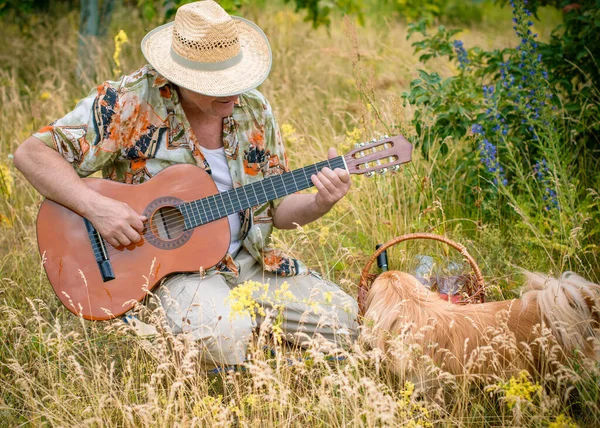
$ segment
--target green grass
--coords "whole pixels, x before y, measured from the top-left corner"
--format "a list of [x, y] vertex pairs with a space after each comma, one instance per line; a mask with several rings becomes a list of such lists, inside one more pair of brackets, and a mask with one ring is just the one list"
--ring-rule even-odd
[[[0, 24], [0, 106], [0, 178], [0, 426], [82, 424], [110, 426], [229, 425], [234, 422], [241, 426], [308, 425], [324, 426], [465, 425], [544, 426], [567, 415], [588, 426], [598, 425], [599, 368], [574, 362], [560, 374], [543, 379], [540, 396], [509, 408], [504, 398], [507, 391], [483, 392], [508, 380], [496, 379], [486, 384], [444, 376], [445, 393], [431, 399], [410, 391], [412, 386], [382, 370], [378, 354], [358, 346], [346, 352], [347, 361], [333, 364], [319, 357], [317, 342], [307, 351], [314, 356], [310, 361], [289, 365], [287, 357], [302, 355], [297, 349], [265, 356], [259, 340], [246, 372], [206, 377], [193, 358], [194, 344], [163, 332], [152, 348], [129, 332], [121, 321], [91, 323], [79, 320], [59, 304], [45, 276], [36, 247], [35, 220], [41, 198], [13, 167], [9, 156], [30, 133], [68, 112], [99, 80], [114, 78], [110, 38], [93, 46], [99, 57], [93, 75], [76, 80], [76, 12], [50, 19], [37, 17], [22, 31], [5, 18]], [[529, 201], [481, 193], [471, 183], [474, 176], [483, 182], [483, 173], [471, 156], [472, 140], [452, 141], [450, 153], [443, 157], [436, 147], [428, 161], [415, 149], [413, 162], [394, 176], [354, 177], [351, 192], [324, 218], [297, 231], [277, 232], [275, 241], [356, 295], [360, 272], [377, 244], [410, 232], [432, 232], [447, 236], [466, 245], [483, 270], [491, 299], [516, 297], [521, 283], [518, 267], [557, 274], [569, 268], [599, 282], [598, 243], [589, 239], [599, 227], [598, 189], [581, 190], [573, 180], [558, 183], [571, 207], [555, 219], [535, 211]], [[330, 30], [314, 30], [288, 7], [270, 3], [265, 10], [248, 9], [244, 15], [256, 21], [271, 39], [274, 55], [273, 73], [261, 89], [272, 103], [288, 146], [292, 169], [324, 159], [330, 145], [344, 153], [357, 141], [394, 133], [415, 134], [408, 124], [412, 107], [403, 105], [401, 95], [422, 66], [413, 54], [404, 23], [372, 13], [361, 28], [334, 16]], [[515, 43], [508, 12], [486, 4], [482, 24], [472, 23], [461, 39], [485, 47], [500, 47]], [[109, 35], [125, 30], [131, 42], [122, 48], [122, 70], [133, 70], [144, 63], [138, 47], [147, 26], [135, 10], [123, 9], [116, 14]], [[434, 254], [441, 263], [461, 258], [443, 245], [423, 241], [402, 243], [390, 250], [391, 268], [414, 270], [416, 254]], [[556, 13], [543, 12], [539, 30], [544, 38], [556, 24]], [[454, 66], [439, 60], [427, 64], [428, 68], [450, 76]]]

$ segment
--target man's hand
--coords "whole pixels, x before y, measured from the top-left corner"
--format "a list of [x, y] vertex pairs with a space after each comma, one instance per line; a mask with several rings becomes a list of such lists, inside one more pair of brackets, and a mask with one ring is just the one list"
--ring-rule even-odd
[[[344, 197], [349, 190], [351, 185], [350, 175], [346, 170], [339, 168], [332, 170], [326, 167], [316, 174], [311, 176], [311, 180], [318, 192], [315, 196], [315, 203], [319, 212], [324, 213], [328, 212], [333, 206], [337, 202]], [[328, 159], [336, 158], [337, 154], [336, 149], [330, 148], [328, 152]]]
[[[297, 193], [289, 195], [283, 200], [273, 215], [274, 226], [279, 229], [291, 229], [312, 222], [326, 214], [348, 191], [351, 185], [349, 173], [345, 169], [336, 168], [334, 171], [329, 168], [324, 168], [323, 170], [311, 176], [311, 180], [317, 190], [316, 194]], [[330, 148], [328, 154], [328, 158], [331, 159], [337, 156], [336, 149]]]
[[103, 238], [115, 247], [126, 246], [139, 241], [144, 227], [143, 222], [146, 218], [138, 214], [126, 204], [101, 195], [86, 185], [73, 168], [60, 154], [35, 137], [31, 136], [19, 146], [14, 155], [15, 166], [20, 170], [28, 181], [44, 196], [68, 208], [89, 220], [94, 226]]
[[84, 215], [94, 226], [101, 236], [114, 247], [126, 246], [140, 241], [146, 217], [137, 213], [125, 203], [109, 198], [103, 196], [98, 198]]

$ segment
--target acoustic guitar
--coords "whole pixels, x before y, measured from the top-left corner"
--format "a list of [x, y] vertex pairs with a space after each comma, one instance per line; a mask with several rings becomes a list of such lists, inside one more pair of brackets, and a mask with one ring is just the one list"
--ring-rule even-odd
[[349, 173], [373, 175], [375, 171], [397, 170], [401, 164], [411, 161], [412, 146], [402, 135], [363, 143], [345, 155], [279, 175], [270, 176], [259, 181], [220, 193], [210, 176], [199, 167], [189, 164], [180, 164], [168, 167], [146, 182], [138, 185], [130, 185], [99, 178], [86, 178], [84, 183], [101, 194], [126, 203], [135, 211], [147, 217], [141, 241], [130, 246], [116, 248], [107, 243], [88, 220], [59, 204], [47, 199], [41, 205], [37, 221], [38, 246], [48, 278], [58, 298], [71, 312], [88, 320], [106, 320], [123, 314], [144, 298], [165, 276], [178, 272], [195, 272], [215, 266], [226, 254], [231, 239], [227, 215], [312, 187], [311, 176], [325, 167], [346, 169]]

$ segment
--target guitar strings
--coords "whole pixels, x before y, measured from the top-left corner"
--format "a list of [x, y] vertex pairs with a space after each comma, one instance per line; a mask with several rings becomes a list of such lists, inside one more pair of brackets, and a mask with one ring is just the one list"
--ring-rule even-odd
[[[262, 192], [268, 197], [267, 201], [285, 196], [296, 191], [302, 190], [314, 186], [305, 172], [304, 177], [304, 183], [292, 176], [292, 180], [288, 183], [285, 181], [288, 176], [284, 178], [284, 174], [276, 176], [272, 176], [272, 180], [269, 181], [272, 185], [275, 198], [271, 198], [267, 193], [271, 192], [264, 187], [264, 183], [269, 178], [236, 188], [224, 192], [220, 192], [206, 197], [196, 201], [189, 201], [179, 205], [188, 204], [195, 202], [200, 203], [206, 215], [207, 211], [201, 201], [205, 201], [211, 198], [221, 197], [222, 201], [220, 204], [227, 210], [227, 203], [224, 195], [228, 195], [232, 209], [235, 203], [230, 193], [234, 193], [239, 204], [242, 206], [244, 205], [241, 200], [238, 194], [239, 190], [248, 187], [252, 188], [255, 200], [260, 203], [258, 195], [254, 187], [260, 185], [262, 188]], [[219, 202], [216, 202], [215, 209], [209, 204], [210, 214], [213, 218], [209, 222], [222, 217], [219, 208]], [[178, 218], [182, 215], [187, 215], [180, 211], [180, 213], [168, 214], [162, 218], [169, 220], [169, 219]], [[244, 190], [243, 193], [249, 206], [256, 206], [256, 204], [251, 204], [248, 196], [248, 192]], [[287, 190], [287, 186], [293, 183], [296, 187], [295, 191], [288, 193]], [[308, 168], [315, 167], [319, 164], [309, 166], [291, 172], [294, 173]], [[284, 189], [284, 194], [280, 196], [277, 196], [278, 191], [280, 191]], [[275, 178], [281, 178], [280, 183], [272, 184], [275, 182]], [[197, 217], [194, 213], [193, 218], [197, 219]], [[213, 216], [216, 212], [218, 217]], [[330, 161], [322, 161], [328, 163]], [[300, 182], [300, 186], [298, 186], [298, 182]], [[235, 212], [240, 212], [236, 210]]]
[[[257, 204], [261, 203], [254, 187], [260, 183], [263, 192], [267, 197], [266, 202], [278, 198], [277, 190], [284, 190], [284, 194], [280, 197], [286, 196], [294, 192], [287, 192], [287, 187], [286, 178], [291, 177], [297, 191], [309, 188], [314, 186], [306, 173], [310, 171], [310, 176], [319, 172], [324, 167], [337, 168], [338, 166], [332, 167], [331, 162], [343, 161], [345, 156], [339, 156], [327, 160], [276, 176], [272, 176], [271, 180], [265, 179], [223, 192], [208, 196], [196, 201], [185, 202], [174, 207], [178, 212], [162, 215], [163, 224], [168, 228], [184, 226], [186, 218], [202, 222], [198, 226], [210, 223], [242, 210], [234, 210], [234, 201], [230, 193], [234, 193], [241, 208], [242, 205], [239, 193], [241, 188], [249, 208], [256, 206], [250, 203], [247, 190], [242, 190], [248, 187], [252, 189]], [[95, 239], [91, 239], [94, 255], [97, 260], [101, 254], [113, 255], [122, 252], [109, 243], [94, 229]], [[181, 210], [176, 208], [189, 203], [199, 204], [206, 217], [206, 222], [196, 205], [195, 210], [189, 206], [192, 215], [186, 214]], [[203, 203], [212, 197], [215, 203], [217, 195], [221, 197], [221, 204], [225, 210], [225, 215], [221, 214], [218, 202], [214, 205], [207, 201], [211, 220]], [[265, 181], [269, 181], [274, 193], [274, 198], [270, 196], [264, 185]], [[145, 226], [145, 231], [141, 235], [147, 238], [155, 235], [149, 227]], [[234, 211], [228, 214], [228, 207], [224, 195], [227, 195]], [[302, 176], [298, 176], [298, 182], [293, 174], [303, 172], [304, 179], [302, 183]], [[344, 161], [339, 167], [347, 169]], [[279, 183], [275, 183], [275, 178], [280, 178]], [[302, 186], [297, 186], [299, 180]], [[308, 170], [314, 168], [314, 172]], [[105, 247], [103, 251], [100, 245]]]
[[[227, 203], [224, 196], [228, 194], [232, 209], [234, 205], [234, 200], [229, 193], [234, 193], [238, 202], [242, 206], [241, 200], [238, 194], [238, 191], [247, 187], [251, 188], [258, 205], [259, 198], [254, 187], [260, 185], [264, 194], [268, 195], [267, 201], [288, 195], [287, 186], [293, 183], [296, 187], [296, 191], [302, 190], [313, 186], [309, 177], [314, 174], [319, 172], [321, 167], [329, 166], [331, 168], [346, 167], [342, 160], [342, 156], [337, 157], [276, 176], [272, 176], [265, 179], [223, 192], [214, 194], [197, 201], [184, 202], [184, 204], [199, 202], [220, 196], [222, 200], [221, 204], [227, 209]], [[218, 209], [219, 203], [217, 202], [215, 210], [209, 205], [211, 217], [213, 217], [209, 222], [222, 217]], [[275, 198], [268, 196], [269, 190], [264, 187], [264, 182], [270, 182], [273, 189]], [[244, 190], [243, 192], [249, 207], [257, 205], [251, 204], [248, 196], [248, 192]], [[173, 214], [167, 214], [164, 219], [180, 217], [178, 212]], [[304, 178], [304, 182], [299, 180], [303, 177], [299, 176], [297, 181], [293, 174], [303, 172]], [[306, 172], [310, 169], [314, 169], [316, 172], [310, 172], [310, 176], [306, 176]], [[283, 195], [277, 196], [278, 191], [283, 190], [285, 191]], [[276, 178], [281, 178], [279, 183], [273, 184]], [[341, 164], [338, 166], [332, 166], [332, 162]], [[216, 211], [219, 217], [213, 216]], [[201, 206], [205, 213], [204, 205]], [[293, 181], [289, 180], [290, 175]], [[195, 220], [197, 215], [193, 215]], [[288, 183], [286, 183], [286, 179], [288, 179]], [[300, 181], [300, 186], [297, 185]], [[185, 216], [183, 212], [180, 213]]]
[[[244, 211], [246, 209], [238, 210], [228, 213], [228, 207], [224, 195], [227, 194], [232, 208], [234, 208], [234, 202], [231, 193], [235, 193], [236, 198], [241, 207], [242, 205], [238, 192], [242, 192], [245, 197], [248, 204], [251, 204], [248, 196], [248, 192], [244, 190], [247, 186], [252, 189], [257, 204], [261, 203], [254, 187], [260, 185], [262, 188], [263, 194], [267, 196], [266, 202], [278, 198], [277, 193], [283, 189], [284, 193], [280, 198], [295, 192], [286, 193], [288, 190], [287, 186], [293, 182], [296, 187], [296, 191], [302, 190], [315, 186], [309, 178], [320, 171], [320, 164], [326, 164], [331, 168], [338, 168], [331, 166], [331, 161], [338, 161], [344, 158], [340, 156], [339, 157], [327, 160], [292, 171], [288, 174], [283, 174], [276, 176], [268, 177], [272, 180], [265, 179], [223, 192], [210, 195], [199, 200], [186, 202], [172, 207], [175, 208], [185, 204], [194, 203], [199, 203], [206, 216], [206, 222], [196, 205], [196, 212], [192, 211], [192, 215], [187, 215], [187, 219], [201, 220], [201, 223], [195, 227], [210, 223], [235, 213]], [[169, 228], [177, 227], [185, 224], [186, 215], [182, 210], [174, 213], [163, 215], [162, 222]], [[114, 247], [109, 243], [96, 231], [97, 237], [105, 243], [105, 253], [109, 255], [119, 254], [122, 251]], [[216, 199], [217, 195], [221, 197], [221, 204], [225, 209], [225, 215], [222, 215], [219, 209], [219, 203], [214, 204], [208, 203], [208, 213], [202, 201], [206, 201], [210, 198]], [[91, 241], [95, 258], [104, 253], [97, 243], [95, 239]], [[145, 231], [140, 236], [147, 237], [155, 235], [149, 227], [145, 227]], [[268, 181], [273, 189], [273, 197], [269, 195], [269, 191], [264, 186], [265, 181]], [[300, 176], [296, 179], [293, 174], [301, 171], [303, 172], [304, 178]], [[309, 168], [316, 170], [308, 176], [306, 174]], [[275, 183], [275, 178], [280, 178], [279, 182]], [[252, 204], [245, 209], [250, 208], [257, 205]], [[289, 181], [290, 175], [293, 181]], [[285, 183], [287, 177], [289, 182]], [[340, 165], [345, 168], [345, 165]]]
[[[286, 178], [291, 177], [297, 191], [309, 188], [314, 186], [309, 177], [315, 174], [319, 172], [321, 167], [329, 166], [331, 168], [336, 168], [339, 166], [332, 166], [330, 162], [343, 160], [343, 155], [338, 157], [307, 166], [293, 171], [276, 176], [268, 177], [272, 180], [265, 179], [223, 192], [213, 194], [196, 201], [185, 202], [172, 207], [175, 208], [185, 204], [194, 203], [199, 203], [206, 216], [206, 222], [196, 205], [196, 212], [192, 211], [192, 215], [187, 215], [187, 218], [196, 221], [200, 219], [201, 223], [195, 227], [213, 222], [229, 215], [244, 211], [244, 209], [235, 210], [233, 198], [230, 193], [234, 193], [240, 207], [243, 205], [239, 196], [240, 188], [246, 199], [249, 205], [246, 209], [256, 205], [250, 203], [248, 196], [248, 192], [244, 190], [247, 186], [252, 189], [257, 204], [261, 203], [254, 187], [260, 185], [264, 194], [268, 197], [265, 202], [292, 194], [288, 190], [287, 186], [293, 182], [286, 183]], [[95, 240], [91, 241], [95, 258], [104, 253], [109, 255], [116, 254], [122, 251], [114, 247], [109, 243], [96, 231], [95, 232], [97, 239], [102, 240], [102, 244], [107, 243], [104, 251], [99, 247], [100, 243]], [[185, 224], [186, 214], [180, 210], [172, 214], [162, 215], [163, 224], [169, 228], [178, 227]], [[204, 206], [203, 201], [207, 201], [211, 197], [216, 200], [217, 195], [221, 197], [221, 204], [225, 210], [225, 215], [221, 214], [218, 201], [215, 205], [208, 204], [210, 219]], [[267, 180], [273, 189], [274, 197], [270, 196], [264, 184]], [[141, 236], [146, 237], [155, 235], [150, 228], [145, 227], [146, 232], [142, 233]], [[234, 211], [230, 213], [224, 195], [228, 195], [230, 204]], [[297, 181], [293, 173], [298, 173], [302, 171], [304, 177], [299, 176]], [[283, 196], [277, 196], [278, 190], [284, 190]], [[310, 169], [314, 169], [314, 173], [310, 171], [310, 176], [305, 173]], [[280, 178], [279, 183], [275, 183], [275, 178]], [[340, 167], [346, 168], [344, 163]]]
[[[228, 194], [235, 193], [237, 201], [243, 206], [238, 194], [237, 194], [239, 190], [247, 187], [251, 187], [258, 205], [259, 202], [259, 198], [254, 187], [260, 184], [262, 188], [263, 193], [267, 195], [268, 197], [267, 201], [275, 199], [289, 195], [291, 193], [308, 188], [313, 187], [310, 177], [306, 175], [306, 170], [310, 168], [315, 168], [315, 173], [319, 172], [319, 164], [323, 164], [327, 163], [331, 168], [336, 168], [339, 166], [332, 166], [330, 161], [338, 161], [342, 159], [342, 156], [321, 162], [311, 165], [280, 175], [268, 177], [265, 179], [223, 192], [220, 192], [206, 197], [196, 201], [183, 202], [186, 204], [203, 201], [220, 196], [222, 200], [222, 204], [227, 210], [227, 203], [224, 197], [227, 194], [231, 203], [232, 209], [234, 205], [233, 198]], [[209, 222], [216, 220], [223, 217], [218, 209], [219, 203], [217, 202], [215, 210], [209, 205], [210, 213], [213, 218]], [[293, 183], [296, 187], [295, 191], [289, 193], [285, 193], [281, 196], [277, 196], [278, 191], [282, 190], [287, 191], [287, 186]], [[273, 188], [275, 198], [271, 198], [268, 194], [271, 190], [267, 190], [264, 186], [264, 181], [269, 181]], [[300, 171], [304, 171], [304, 183], [296, 180], [292, 174]], [[182, 211], [181, 213], [167, 214], [166, 218], [179, 218], [181, 215], [185, 215]], [[247, 194], [249, 193], [244, 190], [243, 193], [249, 206], [256, 206], [255, 204], [251, 204]], [[280, 182], [277, 184], [273, 184], [276, 178], [281, 178]], [[291, 176], [293, 180], [288, 183], [285, 180]], [[214, 217], [215, 211], [220, 216], [218, 217]], [[206, 210], [204, 210], [204, 205], [201, 206], [206, 215]], [[297, 182], [301, 182], [301, 186], [298, 186]], [[342, 162], [341, 166], [346, 167]], [[193, 215], [195, 220], [197, 216]], [[300, 180], [303, 177], [299, 177]], [[233, 212], [239, 212], [241, 210]], [[313, 173], [310, 174], [312, 177]]]
[[[251, 188], [254, 194], [257, 204], [261, 203], [254, 187], [260, 185], [267, 198], [266, 202], [278, 198], [277, 193], [278, 190], [284, 190], [284, 194], [280, 197], [286, 196], [294, 192], [286, 193], [288, 184], [285, 180], [291, 176], [293, 182], [296, 187], [296, 191], [303, 190], [314, 186], [309, 177], [319, 172], [321, 167], [329, 166], [331, 168], [337, 168], [338, 166], [332, 166], [331, 161], [338, 161], [343, 159], [342, 155], [338, 157], [324, 161], [292, 171], [288, 174], [282, 174], [277, 176], [267, 177], [272, 179], [270, 180], [265, 179], [223, 192], [217, 193], [206, 197], [196, 201], [190, 201], [174, 206], [174, 208], [186, 204], [195, 202], [200, 204], [208, 221], [205, 222], [201, 214], [197, 215], [192, 210], [192, 216], [187, 215], [187, 219], [192, 218], [195, 222], [199, 218], [202, 222], [198, 226], [210, 223], [227, 216], [244, 210], [238, 210], [228, 213], [228, 206], [223, 195], [228, 194], [232, 209], [234, 207], [234, 203], [230, 193], [235, 193], [238, 203], [243, 206], [238, 193], [241, 189], [245, 197], [248, 204], [250, 204], [247, 191], [242, 189], [247, 187]], [[162, 221], [167, 227], [177, 227], [185, 224], [186, 215], [181, 210], [175, 213], [164, 215]], [[225, 215], [222, 215], [218, 203], [213, 206], [209, 203], [209, 212], [212, 219], [210, 219], [202, 201], [206, 201], [210, 198], [216, 199], [217, 195], [221, 197], [221, 204], [225, 209]], [[109, 255], [119, 254], [122, 251], [114, 247], [109, 243], [96, 231], [97, 237], [108, 244], [105, 248], [105, 253]], [[91, 241], [95, 258], [104, 253], [95, 239]], [[264, 187], [265, 181], [269, 182], [273, 189], [274, 199]], [[155, 235], [150, 228], [145, 227], [146, 232], [142, 233], [141, 236], [146, 237]], [[300, 175], [298, 182], [293, 174], [302, 171], [304, 176], [303, 181], [299, 181], [303, 178]], [[316, 170], [308, 176], [305, 173], [310, 169]], [[275, 183], [275, 178], [280, 178], [279, 183]], [[245, 209], [253, 207], [257, 205], [251, 205]], [[345, 169], [345, 164], [340, 165]], [[199, 213], [198, 207], [196, 207], [197, 212]]]
[[[274, 198], [269, 197], [269, 192], [264, 186], [264, 180], [262, 180], [246, 185], [251, 188], [254, 194], [254, 198], [260, 203], [258, 196], [254, 187], [260, 185], [264, 194], [268, 197], [267, 201], [277, 199], [277, 193], [282, 190], [287, 191], [287, 185], [292, 183], [286, 183], [284, 175], [274, 176], [270, 182], [273, 188]], [[211, 195], [196, 201], [185, 202], [174, 207], [177, 207], [186, 203], [195, 202], [202, 204], [202, 208], [205, 214], [207, 213], [204, 206], [201, 201], [205, 201], [212, 197], [213, 198], [220, 196], [222, 200], [222, 205], [224, 206], [227, 214], [227, 204], [223, 195], [228, 194], [232, 209], [233, 207], [233, 200], [229, 194], [229, 192], [236, 193], [237, 201], [243, 206], [237, 193], [239, 189], [243, 189], [247, 186], [243, 186], [237, 188]], [[175, 227], [185, 225], [185, 215], [180, 210], [179, 212], [163, 216], [163, 222], [169, 227]], [[297, 190], [305, 185], [304, 189], [312, 187], [313, 185], [306, 173], [305, 169], [314, 167], [318, 173], [317, 164], [315, 164], [291, 172], [290, 175], [297, 171], [304, 171], [304, 182], [301, 181], [292, 176], [293, 181], [296, 186]], [[213, 218], [206, 222], [201, 224], [201, 225], [209, 223], [228, 216], [231, 214], [222, 215], [217, 203], [214, 207], [209, 204], [209, 213]], [[122, 251], [114, 247], [103, 238], [99, 233], [95, 232], [99, 238], [108, 244], [104, 247], [108, 255], [118, 254]], [[91, 241], [95, 258], [104, 253], [95, 239]], [[155, 235], [147, 226], [142, 236], [146, 237]], [[197, 221], [198, 217], [193, 212], [191, 217], [188, 214], [188, 218], [192, 218]], [[246, 197], [247, 202], [250, 203], [246, 190], [241, 191]], [[279, 183], [275, 183], [274, 179], [279, 177], [281, 179]], [[294, 192], [290, 192], [280, 197], [286, 196]], [[234, 211], [232, 214], [243, 211], [244, 210]], [[331, 166], [330, 160], [322, 162], [326, 162]], [[203, 220], [202, 215], [200, 215], [199, 219]], [[257, 205], [251, 205], [249, 208]], [[300, 182], [300, 186], [298, 186], [298, 182]], [[214, 217], [216, 213], [218, 217]], [[206, 219], [208, 220], [208, 214]]]

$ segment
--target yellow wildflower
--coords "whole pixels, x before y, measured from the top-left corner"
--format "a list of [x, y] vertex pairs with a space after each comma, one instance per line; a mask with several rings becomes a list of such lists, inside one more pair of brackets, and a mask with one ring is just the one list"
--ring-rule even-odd
[[519, 374], [518, 378], [512, 377], [507, 384], [501, 384], [501, 388], [504, 392], [508, 408], [511, 409], [515, 406], [515, 404], [522, 401], [527, 402], [532, 402], [532, 395], [539, 394], [541, 391], [541, 387], [538, 383], [532, 384], [529, 379], [529, 374], [526, 370], [522, 370]]
[[121, 74], [121, 69], [120, 56], [122, 48], [122, 45], [129, 42], [127, 34], [121, 29], [114, 38], [115, 50], [113, 55], [113, 59], [115, 63], [116, 67], [113, 71], [115, 75]]
[[50, 92], [46, 91], [44, 91], [39, 95], [39, 99], [43, 101], [50, 99], [51, 95]]
[[295, 300], [295, 296], [289, 290], [289, 284], [285, 281], [281, 286], [276, 289], [274, 295], [274, 300], [275, 301], [271, 302], [274, 306], [279, 303], [286, 302], [290, 302]]
[[0, 163], [0, 194], [7, 198], [12, 194], [14, 185], [14, 180], [10, 171], [8, 167], [2, 163]]
[[404, 386], [405, 386], [404, 390], [401, 393], [402, 396], [404, 401], [408, 402], [413, 393], [415, 389], [415, 384], [409, 381], [406, 381]]
[[242, 403], [245, 407], [252, 408], [256, 406], [259, 402], [260, 401], [255, 394], [248, 394], [242, 399]]
[[232, 289], [229, 294], [226, 300], [228, 301], [231, 307], [230, 318], [233, 319], [239, 315], [249, 315], [254, 321], [256, 318], [256, 314], [263, 316], [265, 315], [264, 310], [260, 304], [253, 298], [253, 294], [260, 291], [266, 292], [268, 289], [268, 285], [253, 281], [247, 281], [242, 284]]
[[296, 133], [296, 129], [293, 126], [293, 125], [287, 123], [283, 123], [281, 127], [282, 134], [284, 138], [287, 138], [292, 135]]
[[321, 228], [319, 235], [319, 243], [322, 245], [327, 243], [328, 242], [329, 234], [330, 230], [328, 226], [325, 226]]
[[282, 325], [282, 321], [277, 317], [271, 326], [271, 332], [272, 336], [276, 339], [276, 342], [280, 345], [282, 344], [283, 332]]
[[569, 417], [563, 414], [561, 414], [556, 417], [555, 421], [550, 423], [547, 428], [577, 428], [577, 424]]
[[10, 218], [0, 214], [0, 225], [4, 225], [8, 227], [11, 227], [13, 223], [12, 222]]
[[353, 148], [356, 143], [360, 143], [363, 138], [363, 130], [359, 128], [355, 128], [350, 131], [346, 131], [346, 138], [344, 141], [344, 145], [341, 147], [342, 151], [346, 152], [350, 149]]
[[430, 421], [430, 417], [428, 409], [424, 406], [416, 402], [412, 402], [411, 399], [415, 390], [415, 385], [409, 381], [405, 381], [404, 388], [400, 393], [401, 397], [397, 402], [400, 417], [404, 420], [404, 426], [409, 427], [433, 427], [433, 425]]

